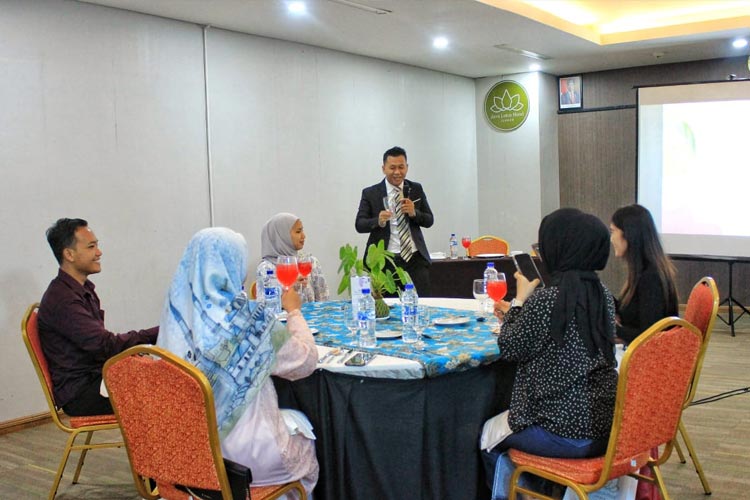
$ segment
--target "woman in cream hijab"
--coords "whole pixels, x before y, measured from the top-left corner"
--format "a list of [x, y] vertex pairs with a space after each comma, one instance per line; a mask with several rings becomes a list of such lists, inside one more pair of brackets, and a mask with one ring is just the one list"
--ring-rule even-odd
[[285, 213], [278, 213], [269, 219], [264, 225], [261, 232], [261, 247], [262, 259], [257, 269], [257, 286], [259, 291], [262, 287], [262, 283], [268, 269], [274, 269], [277, 257], [282, 256], [295, 256], [299, 259], [303, 257], [309, 258], [312, 264], [312, 271], [307, 278], [300, 277], [294, 288], [300, 296], [303, 302], [324, 301], [329, 299], [329, 290], [319, 262], [315, 257], [302, 251], [306, 238], [301, 220], [295, 214]]

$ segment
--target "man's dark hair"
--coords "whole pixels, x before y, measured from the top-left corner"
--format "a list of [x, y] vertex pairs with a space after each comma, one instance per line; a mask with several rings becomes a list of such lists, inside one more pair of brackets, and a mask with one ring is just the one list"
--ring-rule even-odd
[[407, 156], [406, 151], [402, 148], [398, 146], [394, 146], [386, 151], [383, 155], [383, 164], [387, 163], [386, 162], [388, 157], [394, 157], [403, 156], [407, 161]]
[[75, 232], [79, 228], [88, 226], [87, 221], [79, 218], [74, 219], [64, 218], [59, 218], [46, 232], [46, 237], [56, 259], [60, 265], [63, 259], [63, 249], [74, 247], [76, 240]]

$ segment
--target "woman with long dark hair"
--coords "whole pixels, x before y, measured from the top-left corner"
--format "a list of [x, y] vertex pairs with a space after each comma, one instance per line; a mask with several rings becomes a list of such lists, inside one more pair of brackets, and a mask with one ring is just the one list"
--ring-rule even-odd
[[[627, 266], [628, 273], [617, 303], [617, 335], [625, 344], [629, 344], [651, 325], [662, 318], [678, 314], [678, 299], [675, 284], [675, 268], [663, 250], [655, 224], [649, 211], [641, 205], [634, 204], [620, 208], [613, 214], [610, 226], [610, 238], [616, 257], [624, 259]], [[636, 500], [661, 500], [658, 490], [654, 485], [644, 481], [639, 481], [636, 491]], [[648, 477], [651, 473], [649, 467], [645, 467], [639, 472]], [[658, 457], [658, 447], [651, 451], [654, 458]]]
[[628, 344], [655, 322], [665, 317], [678, 314], [678, 299], [675, 284], [675, 268], [664, 252], [651, 214], [644, 206], [633, 204], [619, 209], [613, 214], [610, 226], [611, 240], [616, 256], [625, 260], [628, 273], [617, 303], [617, 336]]

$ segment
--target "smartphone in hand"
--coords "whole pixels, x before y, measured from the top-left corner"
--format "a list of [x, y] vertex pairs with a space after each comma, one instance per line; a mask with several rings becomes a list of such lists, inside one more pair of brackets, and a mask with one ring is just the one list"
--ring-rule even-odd
[[531, 256], [527, 253], [512, 254], [512, 256], [516, 269], [524, 275], [529, 281], [533, 281], [535, 279], [539, 279], [540, 285], [536, 288], [543, 288], [545, 285], [543, 280]]

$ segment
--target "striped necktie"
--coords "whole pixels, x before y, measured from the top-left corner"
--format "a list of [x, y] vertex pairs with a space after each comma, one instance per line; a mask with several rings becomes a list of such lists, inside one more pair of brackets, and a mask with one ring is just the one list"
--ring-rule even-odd
[[412, 239], [406, 214], [403, 213], [401, 205], [402, 197], [402, 193], [400, 188], [395, 188], [394, 193], [395, 205], [395, 209], [399, 238], [401, 250], [400, 254], [403, 260], [408, 262], [415, 252], [414, 244]]

